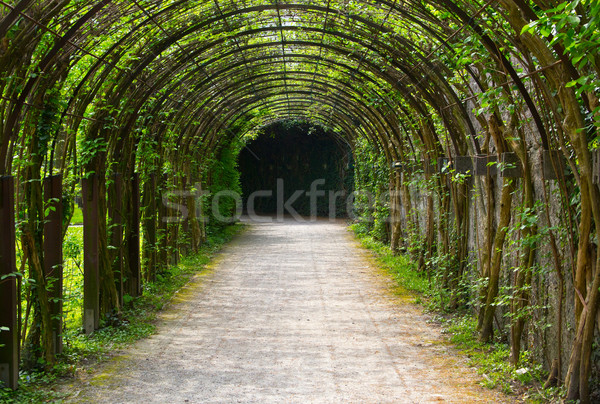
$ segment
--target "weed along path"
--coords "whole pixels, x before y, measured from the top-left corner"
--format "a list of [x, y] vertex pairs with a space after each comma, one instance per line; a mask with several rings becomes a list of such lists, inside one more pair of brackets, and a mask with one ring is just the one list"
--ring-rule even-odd
[[393, 294], [390, 280], [372, 265], [370, 260], [341, 222], [321, 221], [301, 224], [287, 219], [284, 223], [254, 223], [221, 252], [215, 265], [203, 276], [198, 276], [178, 294], [173, 303], [161, 316], [157, 334], [136, 344], [101, 366], [99, 370], [73, 386], [75, 402], [187, 403], [234, 402], [274, 403], [339, 402], [366, 403], [424, 403], [435, 402], [458, 403], [489, 403], [506, 401], [500, 394], [477, 385], [478, 377], [463, 358], [445, 344], [439, 330], [405, 297]]

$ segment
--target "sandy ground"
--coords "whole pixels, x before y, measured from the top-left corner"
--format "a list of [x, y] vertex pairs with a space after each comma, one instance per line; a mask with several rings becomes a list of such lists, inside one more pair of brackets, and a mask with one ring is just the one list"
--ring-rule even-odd
[[301, 224], [287, 219], [284, 223], [256, 223], [224, 249], [213, 268], [203, 276], [198, 276], [178, 294], [173, 303], [161, 316], [157, 334], [136, 344], [101, 366], [90, 376], [71, 384], [74, 402], [147, 403], [342, 403], [484, 403], [509, 402], [500, 393], [477, 386], [479, 377], [467, 364], [466, 359], [447, 345], [437, 326], [427, 323], [427, 317], [405, 297], [397, 296], [391, 292], [391, 281], [374, 267], [366, 252], [360, 248], [341, 222], [321, 221]]

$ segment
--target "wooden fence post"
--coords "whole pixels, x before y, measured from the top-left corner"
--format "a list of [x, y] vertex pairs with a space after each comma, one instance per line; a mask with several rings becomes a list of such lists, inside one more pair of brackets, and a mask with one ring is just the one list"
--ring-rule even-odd
[[[17, 389], [19, 372], [18, 366], [19, 360], [19, 352], [17, 306], [17, 276], [8, 276], [0, 281], [0, 326], [9, 329], [0, 331], [0, 385], [12, 389]], [[0, 277], [16, 273], [15, 232], [14, 193], [14, 180], [12, 176], [0, 177]]]
[[99, 187], [98, 178], [96, 174], [91, 174], [82, 180], [84, 236], [84, 312], [83, 320], [85, 333], [90, 334], [99, 327], [100, 304], [99, 297], [100, 284], [99, 275]]
[[157, 270], [157, 207], [156, 194], [157, 180], [155, 172], [148, 175], [148, 179], [144, 184], [144, 207], [145, 211], [144, 220], [144, 233], [145, 243], [144, 241], [145, 275], [147, 281], [154, 281]]
[[123, 305], [124, 287], [123, 246], [123, 218], [122, 211], [123, 207], [122, 196], [123, 181], [120, 173], [114, 173], [112, 177], [112, 182], [108, 189], [109, 200], [108, 201], [108, 215], [110, 219], [110, 244], [114, 249], [114, 255], [111, 253], [114, 258], [111, 268], [115, 277], [116, 288], [120, 307]]
[[129, 245], [129, 267], [131, 277], [128, 281], [129, 285], [128, 289], [131, 296], [137, 296], [141, 295], [141, 277], [140, 254], [140, 187], [139, 174], [135, 173], [131, 180], [131, 223], [130, 232], [127, 237], [129, 238], [128, 247]]
[[62, 179], [60, 175], [55, 175], [44, 179], [44, 197], [48, 212], [44, 224], [44, 237], [43, 241], [44, 257], [44, 268], [46, 279], [52, 279], [52, 288], [49, 292], [50, 306], [53, 326], [53, 345], [54, 353], [58, 354], [62, 353], [62, 339], [63, 273], [62, 230], [63, 209], [62, 198]]
[[158, 227], [157, 231], [159, 240], [158, 241], [157, 268], [159, 272], [163, 272], [169, 267], [169, 238], [167, 217], [169, 216], [169, 212], [165, 203], [168, 196], [168, 182], [169, 176], [164, 172], [160, 181], [159, 193], [157, 200], [158, 204], [157, 208], [158, 214]]

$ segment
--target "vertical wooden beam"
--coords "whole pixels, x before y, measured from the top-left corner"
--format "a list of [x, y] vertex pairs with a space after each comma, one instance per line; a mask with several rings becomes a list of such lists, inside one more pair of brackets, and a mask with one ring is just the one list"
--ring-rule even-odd
[[[17, 281], [16, 276], [9, 276], [0, 281], [0, 327], [5, 327], [9, 330], [0, 331], [0, 386], [12, 389], [17, 389], [19, 371], [18, 367], [19, 359], [17, 304]], [[14, 195], [14, 177], [0, 177], [0, 276], [16, 273], [15, 232]]]
[[110, 244], [113, 248], [114, 260], [112, 263], [112, 269], [115, 280], [119, 303], [121, 307], [123, 304], [123, 297], [125, 293], [124, 286], [123, 248], [123, 218], [122, 211], [123, 207], [122, 196], [123, 180], [120, 173], [115, 173], [112, 177], [112, 181], [109, 187], [108, 192], [109, 197], [108, 204], [108, 215], [110, 219]]
[[135, 173], [131, 180], [131, 221], [130, 232], [127, 236], [129, 240], [128, 244], [129, 264], [130, 276], [128, 289], [131, 296], [137, 296], [141, 295], [141, 276], [140, 253], [140, 187], [139, 174]]
[[157, 196], [156, 194], [157, 180], [155, 173], [149, 173], [148, 179], [144, 184], [144, 207], [145, 211], [144, 218], [144, 233], [145, 241], [144, 246], [145, 270], [146, 281], [154, 281], [157, 270], [157, 252], [158, 248], [157, 241]]
[[[180, 224], [178, 220], [167, 222], [167, 235], [168, 261], [169, 265], [178, 265], [179, 261], [179, 256], [181, 247], [179, 229], [180, 231]], [[179, 210], [174, 205], [170, 204], [167, 210], [167, 217], [178, 217], [180, 214]], [[172, 178], [166, 180], [177, 187], [180, 183], [177, 176], [173, 176]], [[181, 204], [182, 196], [177, 194], [177, 191], [173, 196], [175, 204]]]
[[48, 212], [44, 224], [44, 237], [43, 241], [44, 257], [44, 268], [46, 279], [52, 279], [52, 288], [49, 292], [51, 316], [52, 316], [53, 340], [53, 345], [54, 353], [58, 354], [62, 353], [62, 333], [63, 265], [62, 236], [63, 206], [62, 203], [62, 179], [60, 175], [55, 175], [44, 179], [44, 197]]
[[168, 268], [169, 262], [169, 238], [167, 217], [170, 216], [165, 203], [168, 190], [168, 174], [163, 173], [159, 188], [160, 190], [160, 194], [158, 200], [158, 205], [157, 209], [158, 213], [158, 237], [160, 237], [158, 244], [157, 265], [158, 272], [163, 272]]
[[[181, 232], [183, 237], [179, 237], [185, 240], [183, 241], [185, 242], [179, 243], [182, 255], [186, 255], [189, 253], [191, 246], [190, 223], [190, 217], [189, 212], [181, 225]], [[181, 180], [181, 191], [183, 191], [179, 202], [183, 206], [187, 206], [188, 202], [187, 200], [188, 198], [187, 194], [189, 190], [188, 189], [187, 177], [188, 176], [184, 175]]]
[[598, 150], [593, 151], [593, 172], [592, 177], [593, 183], [598, 184], [600, 187], [600, 149], [596, 149]]
[[100, 288], [99, 271], [99, 187], [98, 178], [96, 174], [91, 174], [82, 180], [84, 236], [84, 311], [83, 322], [85, 333], [90, 334], [99, 327], [100, 306], [99, 295]]

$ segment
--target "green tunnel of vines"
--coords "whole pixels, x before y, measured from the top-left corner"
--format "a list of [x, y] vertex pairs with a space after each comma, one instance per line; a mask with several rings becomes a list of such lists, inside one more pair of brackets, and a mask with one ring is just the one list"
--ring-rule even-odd
[[[0, 0], [0, 176], [14, 176], [17, 231], [21, 267], [12, 271], [35, 281], [30, 298], [37, 323], [27, 345], [35, 358], [52, 364], [57, 360], [50, 348], [48, 280], [42, 272], [44, 207], [42, 178], [62, 175], [66, 233], [83, 177], [99, 176], [101, 218], [114, 208], [110, 196], [115, 172], [127, 180], [139, 175], [141, 185], [142, 269], [147, 283], [181, 255], [198, 250], [212, 229], [193, 213], [185, 222], [162, 225], [161, 217], [174, 215], [161, 203], [160, 194], [172, 190], [208, 190], [207, 201], [220, 190], [237, 186], [236, 155], [265, 126], [293, 120], [321, 126], [351, 146], [355, 167], [356, 209], [366, 231], [414, 259], [419, 270], [440, 280], [446, 310], [470, 309], [478, 314], [477, 331], [482, 342], [505, 337], [511, 346], [511, 363], [517, 367], [524, 350], [538, 349], [537, 358], [552, 376], [550, 382], [564, 387], [566, 398], [590, 402], [598, 383], [598, 306], [600, 282], [600, 256], [597, 252], [600, 217], [599, 158], [600, 2], [593, 0], [383, 0], [250, 0]], [[136, 216], [124, 202], [124, 237], [114, 241], [110, 219], [100, 225], [102, 315], [118, 313], [123, 303], [113, 286], [130, 230]], [[125, 185], [121, 200], [130, 200], [134, 190]], [[374, 204], [361, 197], [360, 191], [376, 196]], [[471, 164], [466, 170], [459, 163], [469, 156]]]

